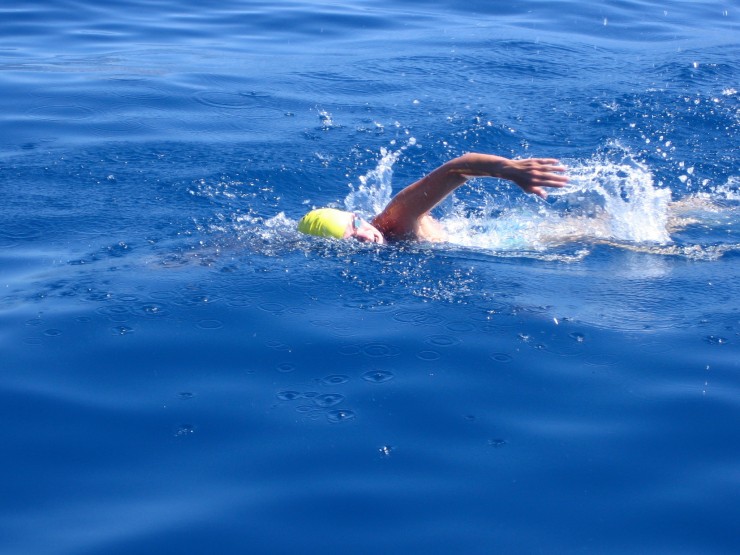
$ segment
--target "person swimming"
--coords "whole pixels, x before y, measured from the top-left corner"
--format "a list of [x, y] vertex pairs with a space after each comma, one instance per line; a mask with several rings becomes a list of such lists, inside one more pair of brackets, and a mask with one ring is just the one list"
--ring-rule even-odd
[[562, 174], [567, 170], [558, 160], [550, 158], [537, 158], [514, 160], [499, 156], [479, 153], [468, 153], [449, 161], [396, 194], [381, 212], [369, 223], [351, 212], [330, 208], [314, 209], [302, 217], [298, 224], [298, 231], [310, 235], [340, 239], [353, 238], [360, 241], [382, 244], [394, 240], [445, 241], [445, 235], [441, 225], [430, 215], [430, 211], [456, 189], [472, 178], [485, 177], [505, 179], [518, 185], [523, 191], [544, 198], [548, 196], [545, 188], [561, 188], [567, 184], [569, 178]]

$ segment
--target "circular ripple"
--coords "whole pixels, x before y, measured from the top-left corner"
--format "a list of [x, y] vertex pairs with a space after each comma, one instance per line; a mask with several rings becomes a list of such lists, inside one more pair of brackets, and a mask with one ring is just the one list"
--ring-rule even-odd
[[261, 99], [266, 98], [266, 95], [262, 95], [252, 92], [236, 92], [214, 91], [200, 91], [194, 95], [194, 99], [198, 102], [205, 105], [213, 107], [231, 109], [245, 109], [255, 107]]
[[433, 345], [442, 347], [446, 347], [456, 345], [462, 341], [460, 339], [454, 336], [444, 335], [432, 335], [427, 338], [427, 342]]
[[384, 383], [394, 379], [394, 375], [391, 371], [377, 370], [373, 370], [366, 372], [362, 375], [362, 379], [369, 382], [374, 383]]
[[331, 375], [323, 378], [321, 381], [324, 385], [338, 385], [346, 383], [349, 381], [349, 377], [344, 375]]
[[400, 311], [393, 315], [393, 319], [399, 322], [420, 325], [438, 324], [443, 321], [443, 318], [437, 315], [422, 311]]
[[62, 335], [63, 332], [61, 330], [52, 328], [53, 329], [48, 329], [44, 331], [44, 335], [48, 336], [49, 337], [56, 337]]
[[421, 351], [417, 354], [417, 358], [424, 361], [434, 361], [439, 359], [441, 355], [438, 352], [430, 350]]
[[280, 303], [272, 302], [266, 302], [258, 305], [259, 309], [269, 313], [276, 315], [282, 313], [286, 309], [286, 305]]
[[469, 332], [475, 330], [475, 325], [468, 322], [450, 322], [445, 326], [449, 331], [462, 332]]
[[373, 343], [362, 346], [362, 352], [366, 355], [374, 358], [391, 357], [396, 356], [401, 352], [398, 348], [391, 345], [380, 343]]
[[512, 361], [513, 359], [511, 356], [505, 353], [494, 353], [490, 355], [491, 359], [497, 362], [503, 363], [507, 363]]
[[277, 393], [278, 399], [285, 401], [292, 401], [301, 398], [302, 394], [300, 392], [291, 390], [287, 390], [285, 391], [281, 391]]
[[77, 105], [50, 105], [46, 106], [42, 106], [30, 109], [26, 113], [30, 118], [51, 121], [64, 121], [85, 119], [94, 115], [95, 111], [89, 108]]
[[339, 353], [343, 355], [352, 356], [357, 355], [361, 353], [361, 348], [357, 345], [347, 345], [339, 348]]
[[355, 419], [355, 413], [350, 410], [339, 409], [327, 412], [327, 420], [332, 423], [339, 423], [349, 421]]
[[315, 404], [319, 407], [324, 408], [329, 408], [337, 405], [341, 403], [344, 399], [344, 395], [330, 393], [316, 396], [313, 400]]
[[294, 371], [296, 367], [293, 364], [289, 363], [282, 363], [277, 366], [277, 368], [278, 372], [285, 373], [289, 373]]
[[219, 329], [223, 328], [223, 324], [221, 321], [213, 319], [205, 319], [207, 320], [202, 320], [197, 323], [197, 327], [208, 330], [212, 330]]
[[97, 313], [107, 317], [110, 320], [116, 322], [124, 322], [132, 316], [130, 308], [124, 305], [110, 305], [101, 307], [96, 310]]
[[273, 349], [279, 351], [290, 351], [291, 349], [290, 345], [289, 345], [277, 340], [271, 340], [264, 343], [268, 348]]

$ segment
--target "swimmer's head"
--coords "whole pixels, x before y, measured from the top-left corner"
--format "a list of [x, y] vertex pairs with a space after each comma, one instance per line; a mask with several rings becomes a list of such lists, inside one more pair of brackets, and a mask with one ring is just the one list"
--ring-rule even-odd
[[352, 237], [365, 242], [373, 242], [381, 244], [385, 242], [382, 233], [373, 226], [353, 213], [330, 208], [323, 208], [313, 210], [302, 217], [298, 224], [298, 230], [303, 233], [311, 235], [341, 239]]

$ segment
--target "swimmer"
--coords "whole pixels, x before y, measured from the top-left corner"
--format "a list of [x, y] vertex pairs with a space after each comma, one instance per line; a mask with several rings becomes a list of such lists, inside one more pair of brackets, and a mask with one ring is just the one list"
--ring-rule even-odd
[[430, 215], [430, 211], [455, 190], [471, 178], [488, 177], [504, 179], [517, 184], [523, 191], [544, 198], [548, 197], [545, 188], [562, 188], [569, 180], [563, 173], [567, 169], [555, 159], [541, 158], [514, 160], [498, 156], [476, 153], [467, 153], [444, 164], [395, 195], [385, 208], [369, 222], [359, 218], [355, 213], [329, 208], [320, 208], [307, 213], [298, 223], [299, 231], [312, 235], [342, 239], [352, 238], [365, 242], [384, 243], [395, 240], [445, 241], [445, 234], [441, 224]]

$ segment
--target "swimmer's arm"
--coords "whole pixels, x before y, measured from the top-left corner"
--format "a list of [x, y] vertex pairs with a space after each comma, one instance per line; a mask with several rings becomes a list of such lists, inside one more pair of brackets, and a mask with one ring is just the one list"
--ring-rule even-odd
[[469, 153], [454, 159], [442, 165], [423, 178], [399, 192], [373, 222], [384, 233], [400, 236], [415, 235], [421, 218], [427, 214], [445, 198], [472, 177], [492, 177], [510, 180], [518, 185], [523, 191], [545, 198], [547, 194], [544, 187], [560, 188], [567, 184], [568, 178], [561, 173], [566, 170], [556, 159], [538, 159], [513, 160], [498, 156], [485, 154]]

